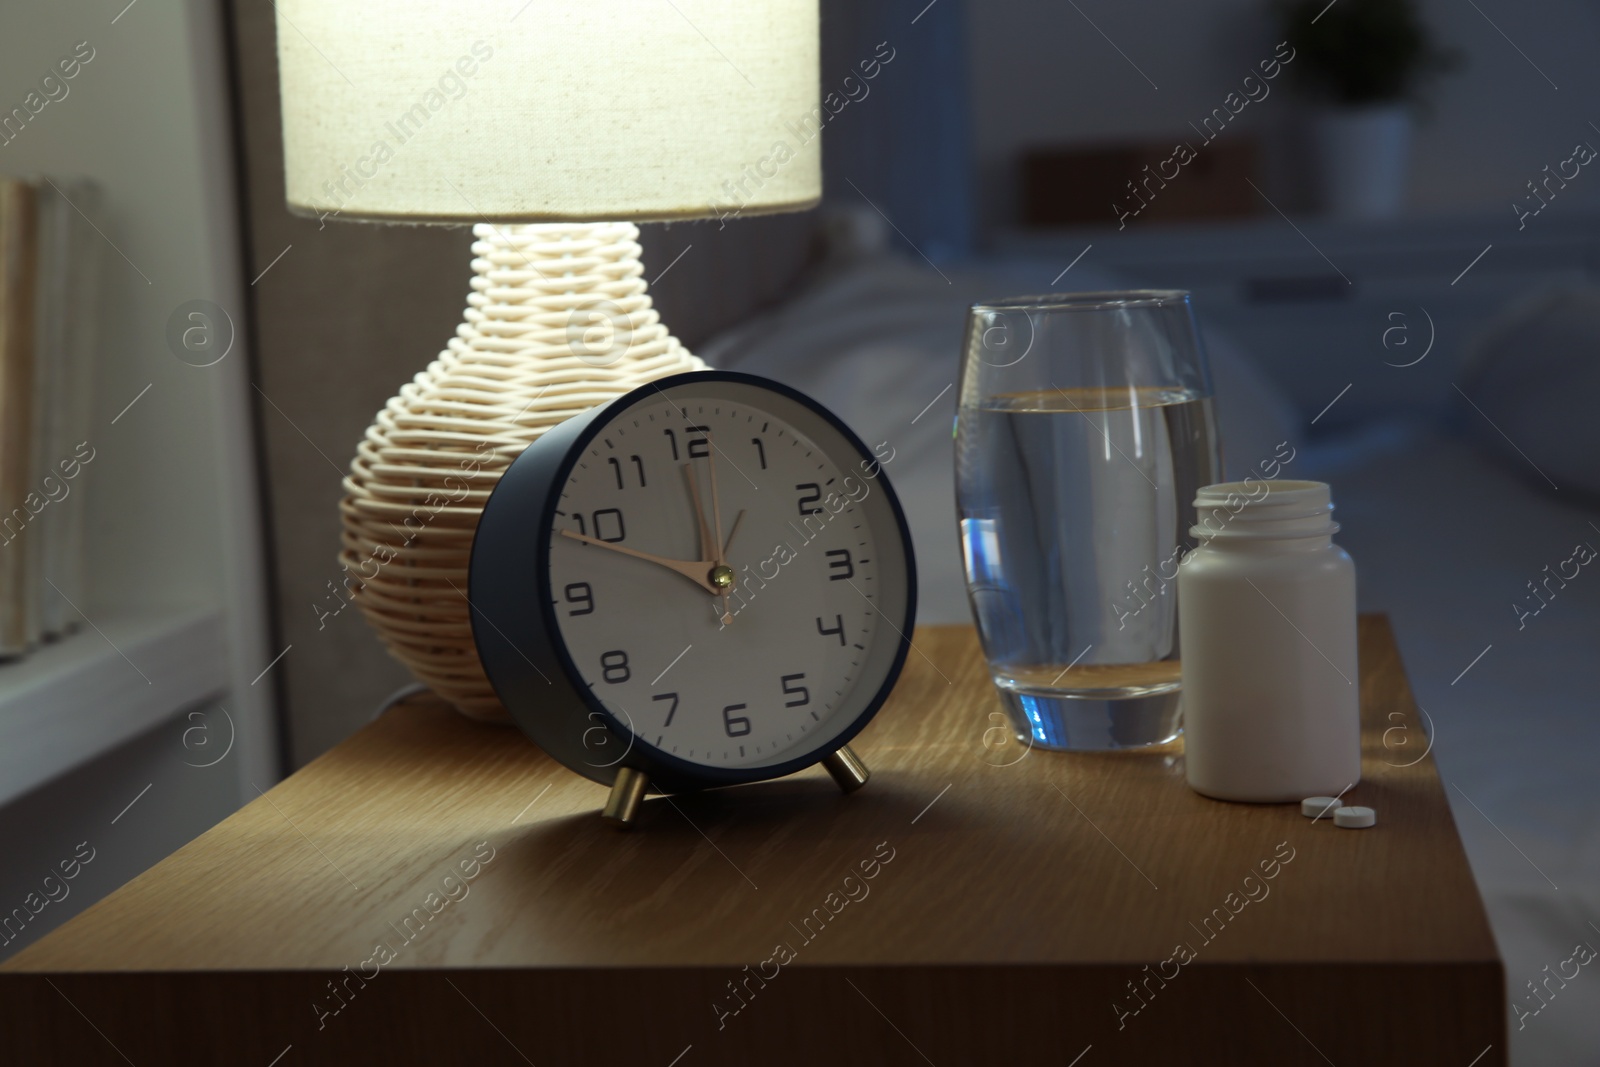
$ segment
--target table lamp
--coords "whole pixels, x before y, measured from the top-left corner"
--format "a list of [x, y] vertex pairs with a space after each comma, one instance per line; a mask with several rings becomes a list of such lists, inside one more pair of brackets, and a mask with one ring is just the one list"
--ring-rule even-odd
[[[468, 716], [490, 720], [506, 717], [477, 659], [466, 592], [470, 550], [479, 515], [502, 470], [535, 438], [560, 421], [661, 376], [704, 367], [661, 323], [646, 291], [635, 222], [795, 211], [816, 205], [821, 193], [820, 150], [794, 141], [792, 124], [820, 123], [818, 0], [383, 0], [276, 0], [287, 203], [293, 212], [323, 220], [474, 225], [471, 289], [463, 322], [439, 356], [387, 403], [361, 441], [344, 484], [341, 564], [352, 596], [388, 647], [422, 681]], [[433, 269], [431, 264], [373, 263], [374, 270]]]

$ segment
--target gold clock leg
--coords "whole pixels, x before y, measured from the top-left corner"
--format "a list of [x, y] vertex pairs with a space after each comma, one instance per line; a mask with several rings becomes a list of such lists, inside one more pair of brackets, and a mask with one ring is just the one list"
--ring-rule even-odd
[[625, 767], [619, 769], [607, 801], [602, 811], [602, 818], [619, 828], [630, 828], [635, 820], [643, 797], [649, 785], [646, 775], [635, 769]]
[[824, 757], [821, 763], [844, 793], [852, 793], [865, 785], [870, 776], [869, 770], [847, 745]]

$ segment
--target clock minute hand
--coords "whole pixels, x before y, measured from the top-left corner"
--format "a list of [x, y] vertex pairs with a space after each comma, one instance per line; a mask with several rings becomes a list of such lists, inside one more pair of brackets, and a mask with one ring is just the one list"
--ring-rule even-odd
[[561, 529], [561, 534], [569, 538], [638, 558], [676, 572], [689, 580], [702, 590], [719, 596], [722, 591], [711, 583], [710, 570], [715, 562], [711, 560], [688, 561], [672, 559], [644, 552], [574, 532], [568, 529]]

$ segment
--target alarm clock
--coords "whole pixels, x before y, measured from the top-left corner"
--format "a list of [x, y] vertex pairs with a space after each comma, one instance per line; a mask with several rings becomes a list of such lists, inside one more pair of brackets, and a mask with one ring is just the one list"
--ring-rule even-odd
[[884, 703], [904, 664], [914, 623], [916, 584], [912, 543], [902, 510], [876, 454], [818, 402], [778, 383], [743, 373], [699, 371], [662, 378], [555, 426], [527, 447], [503, 474], [482, 512], [471, 555], [469, 595], [475, 644], [487, 677], [515, 722], [545, 752], [578, 774], [612, 788], [602, 815], [619, 826], [632, 825], [647, 791], [673, 793], [773, 779], [820, 762], [847, 793], [867, 782], [868, 770], [847, 746]]

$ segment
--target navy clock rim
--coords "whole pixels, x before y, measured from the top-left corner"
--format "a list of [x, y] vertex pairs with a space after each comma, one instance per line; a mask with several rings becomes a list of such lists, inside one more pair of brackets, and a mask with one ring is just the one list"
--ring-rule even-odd
[[[567, 768], [603, 785], [613, 784], [619, 767], [630, 767], [647, 775], [655, 792], [677, 792], [780, 778], [810, 766], [853, 739], [873, 719], [898, 681], [911, 647], [917, 601], [917, 579], [913, 543], [901, 504], [881, 467], [874, 479], [883, 491], [904, 550], [907, 584], [904, 617], [899, 622], [895, 652], [885, 678], [863, 709], [845, 728], [802, 755], [778, 764], [733, 768], [694, 763], [656, 748], [616, 718], [589, 690], [559, 635], [548, 563], [559, 487], [565, 484], [583, 451], [613, 419], [614, 414], [675, 388], [715, 382], [749, 386], [775, 393], [822, 417], [864, 461], [874, 461], [873, 453], [847, 425], [818, 401], [780, 382], [743, 372], [707, 370], [682, 373], [659, 379], [563, 422], [534, 442], [507, 468], [486, 504], [475, 536], [469, 564], [470, 623], [479, 659], [492, 686], [524, 734]], [[528, 551], [517, 552], [513, 524], [519, 519], [536, 523], [531, 576], [537, 610], [531, 619], [517, 590], [531, 577], [516, 561]], [[606, 767], [588, 761], [599, 746], [585, 745], [582, 736], [594, 728], [595, 715], [607, 731], [609, 742], [628, 745], [625, 755]], [[499, 629], [507, 612], [527, 624], [520, 636], [527, 651]], [[503, 557], [490, 577], [488, 557]], [[488, 615], [479, 603], [505, 607]], [[531, 665], [543, 678], [522, 669], [520, 663]]]

